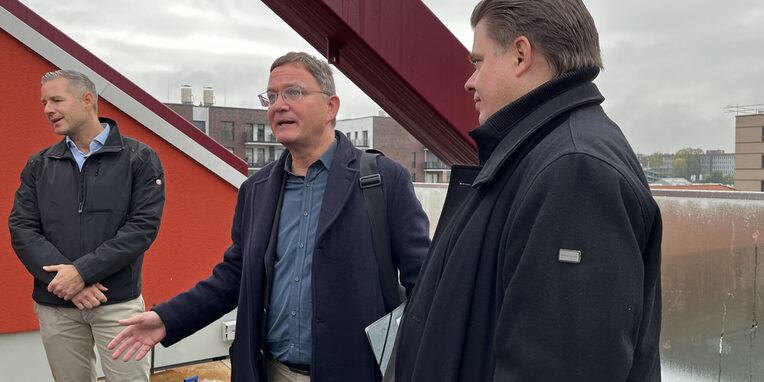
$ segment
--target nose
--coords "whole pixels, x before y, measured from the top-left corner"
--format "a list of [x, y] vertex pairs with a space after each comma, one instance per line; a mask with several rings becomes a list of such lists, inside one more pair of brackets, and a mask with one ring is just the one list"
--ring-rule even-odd
[[43, 110], [46, 115], [52, 114], [53, 112], [52, 107], [50, 103], [46, 103], [44, 106], [44, 110]]
[[468, 78], [464, 85], [464, 87], [465, 91], [470, 92], [474, 92], [475, 90], [475, 79], [477, 71], [474, 71], [472, 75]]

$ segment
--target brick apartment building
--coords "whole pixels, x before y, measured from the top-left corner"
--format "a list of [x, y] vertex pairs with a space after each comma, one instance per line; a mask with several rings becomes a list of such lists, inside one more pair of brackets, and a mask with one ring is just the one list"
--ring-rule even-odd
[[[197, 105], [193, 103], [190, 87], [183, 86], [181, 90], [181, 103], [166, 103], [166, 105], [192, 124], [248, 163], [248, 174], [252, 174], [280, 156], [284, 148], [275, 138], [270, 128], [266, 109], [257, 109], [219, 106], [215, 106], [212, 88], [204, 88], [203, 101]], [[381, 151], [388, 157], [400, 163], [409, 169], [412, 181], [419, 182], [437, 183], [448, 182], [450, 169], [437, 158], [390, 116], [383, 115], [337, 121], [336, 129], [346, 135], [358, 149], [374, 148]]]
[[413, 182], [441, 183], [448, 182], [450, 175], [450, 168], [443, 163], [421, 143], [392, 118], [388, 116], [383, 112], [378, 116], [371, 116], [337, 121], [336, 130], [343, 133], [360, 149], [373, 148], [382, 152], [388, 157], [408, 168]]
[[278, 157], [285, 148], [277, 142], [271, 131], [267, 115], [267, 109], [257, 109], [214, 106], [210, 103], [203, 103], [197, 106], [190, 103], [175, 104], [167, 103], [166, 105], [187, 120], [192, 122], [198, 129], [205, 133], [248, 163], [248, 171], [250, 175]]

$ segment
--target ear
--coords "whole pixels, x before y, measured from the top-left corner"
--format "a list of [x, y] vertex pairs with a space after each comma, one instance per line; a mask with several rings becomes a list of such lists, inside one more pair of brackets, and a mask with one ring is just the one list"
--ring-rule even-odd
[[514, 67], [516, 76], [520, 76], [530, 70], [534, 60], [536, 52], [531, 45], [527, 37], [523, 36], [519, 36], [514, 41], [511, 47], [515, 56], [515, 60]]
[[82, 98], [82, 102], [84, 107], [88, 110], [92, 110], [94, 101], [94, 97], [92, 93], [88, 92], [85, 92]]
[[327, 119], [326, 123], [330, 123], [337, 116], [340, 105], [340, 98], [336, 95], [330, 95], [327, 100]]

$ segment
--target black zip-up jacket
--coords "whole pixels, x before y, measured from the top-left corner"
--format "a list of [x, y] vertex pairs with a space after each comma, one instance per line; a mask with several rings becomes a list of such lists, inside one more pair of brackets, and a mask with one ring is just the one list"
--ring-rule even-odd
[[158, 234], [165, 197], [163, 168], [157, 155], [150, 147], [134, 139], [120, 135], [116, 122], [106, 118], [99, 118], [100, 122], [110, 124], [110, 131], [104, 146], [88, 158], [80, 171], [69, 148], [64, 140], [31, 156], [21, 174], [21, 184], [16, 193], [9, 221], [12, 246], [18, 257], [34, 278], [33, 300], [41, 304], [56, 306], [75, 307], [71, 301], [65, 301], [46, 290], [56, 273], [42, 270], [44, 265], [71, 264], [75, 266], [87, 285], [99, 282], [109, 289], [105, 293], [108, 304], [122, 302], [138, 297], [141, 292], [141, 270], [144, 254]]

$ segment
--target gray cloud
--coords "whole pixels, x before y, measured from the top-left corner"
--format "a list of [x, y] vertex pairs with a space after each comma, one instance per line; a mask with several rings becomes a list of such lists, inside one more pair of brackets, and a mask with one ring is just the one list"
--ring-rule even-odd
[[[684, 147], [734, 150], [734, 117], [723, 112], [724, 105], [764, 103], [764, 86], [759, 68], [764, 67], [764, 22], [764, 5], [757, 1], [738, 0], [733, 7], [729, 2], [674, 0], [619, 1], [605, 0], [584, 0], [598, 25], [605, 69], [596, 82], [607, 99], [603, 106], [611, 117], [619, 124], [635, 150], [647, 153], [655, 151], [672, 152]], [[90, 2], [83, 0], [55, 3], [38, 0], [22, 0], [23, 3], [162, 102], [179, 102], [179, 85], [191, 84], [198, 101], [203, 86], [215, 87], [217, 103], [229, 106], [258, 107], [255, 95], [265, 89], [271, 60], [289, 50], [301, 50], [320, 55], [261, 2], [250, 0], [157, 2], [148, 0]], [[473, 41], [468, 17], [476, 1], [450, 0], [423, 0], [469, 50]], [[376, 114], [377, 106], [344, 76], [337, 71], [337, 87], [342, 99], [340, 118], [350, 118]]]

